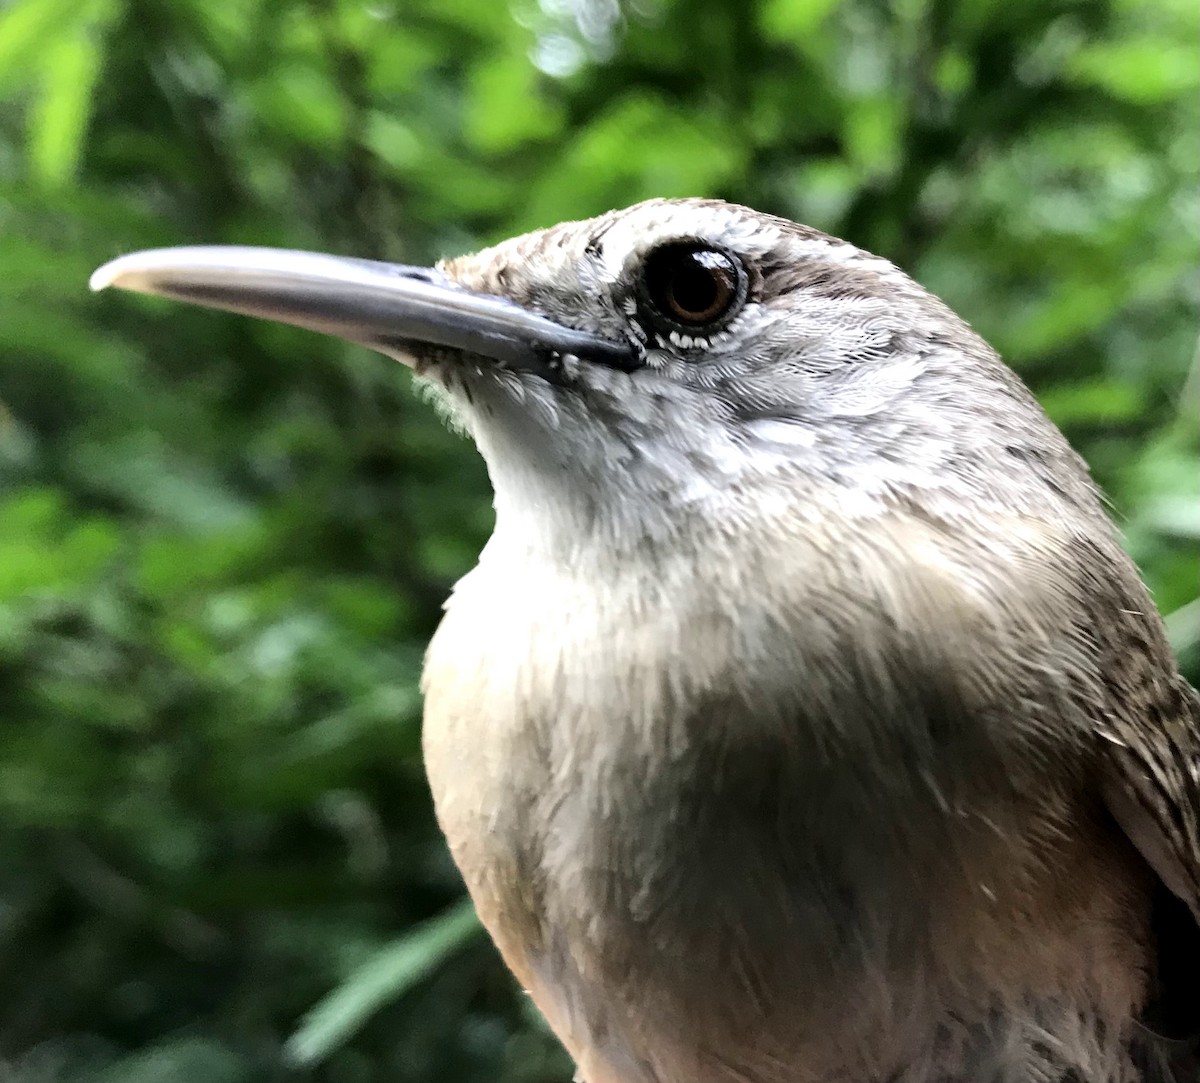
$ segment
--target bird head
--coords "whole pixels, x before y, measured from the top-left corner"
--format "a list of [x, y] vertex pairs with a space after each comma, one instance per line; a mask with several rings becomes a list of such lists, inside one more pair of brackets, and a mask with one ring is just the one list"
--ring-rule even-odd
[[94, 273], [92, 287], [118, 286], [285, 322], [356, 341], [406, 362], [441, 393], [486, 458], [496, 490], [498, 521], [532, 515], [540, 532], [581, 518], [618, 539], [675, 530], [684, 522], [802, 514], [811, 495], [838, 502], [847, 516], [870, 515], [892, 501], [915, 501], [952, 516], [965, 508], [1055, 512], [1063, 498], [1089, 507], [1093, 501], [1085, 469], [1021, 383], [963, 321], [891, 263], [814, 229], [722, 201], [653, 200], [584, 221], [560, 224], [427, 269], [275, 249], [216, 247], [166, 249], [121, 256]]

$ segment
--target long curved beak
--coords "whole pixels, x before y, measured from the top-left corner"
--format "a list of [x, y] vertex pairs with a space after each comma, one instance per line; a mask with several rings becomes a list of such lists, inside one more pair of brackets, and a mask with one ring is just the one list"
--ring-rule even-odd
[[89, 279], [92, 291], [113, 286], [290, 324], [359, 343], [408, 363], [423, 345], [449, 348], [490, 358], [507, 367], [551, 374], [559, 357], [571, 355], [630, 372], [640, 364], [633, 347], [559, 324], [500, 297], [473, 293], [457, 286], [437, 270], [285, 249], [229, 246], [202, 246], [148, 250], [125, 255], [101, 266]]

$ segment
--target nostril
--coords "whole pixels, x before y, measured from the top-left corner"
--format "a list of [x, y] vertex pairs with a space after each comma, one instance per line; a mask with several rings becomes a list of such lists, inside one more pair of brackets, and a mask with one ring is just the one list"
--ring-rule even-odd
[[399, 277], [415, 280], [431, 284], [446, 285], [447, 281], [444, 275], [432, 268], [406, 265], [393, 265], [395, 274]]

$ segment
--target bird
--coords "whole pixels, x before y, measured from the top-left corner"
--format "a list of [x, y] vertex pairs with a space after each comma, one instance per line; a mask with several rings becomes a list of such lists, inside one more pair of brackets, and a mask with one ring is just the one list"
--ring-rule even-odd
[[527, 234], [427, 269], [272, 248], [196, 247], [129, 253], [97, 270], [92, 287], [116, 286], [290, 323], [365, 345], [409, 364], [477, 444], [494, 486], [495, 527], [475, 566], [452, 590], [423, 672], [425, 761], [438, 820], [484, 926], [589, 1083], [1197, 1083], [1200, 1069], [1200, 698], [1181, 674], [1160, 617], [1085, 465], [1018, 377], [968, 324], [889, 261], [810, 227], [718, 199], [659, 199]]

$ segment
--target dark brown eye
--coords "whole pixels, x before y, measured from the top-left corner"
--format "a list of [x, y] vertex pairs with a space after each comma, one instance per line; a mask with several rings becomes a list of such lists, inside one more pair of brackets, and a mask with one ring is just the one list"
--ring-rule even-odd
[[693, 244], [670, 244], [651, 253], [644, 266], [643, 281], [646, 297], [657, 314], [671, 323], [687, 328], [704, 328], [721, 322], [745, 296], [745, 272], [731, 256], [721, 251]]

